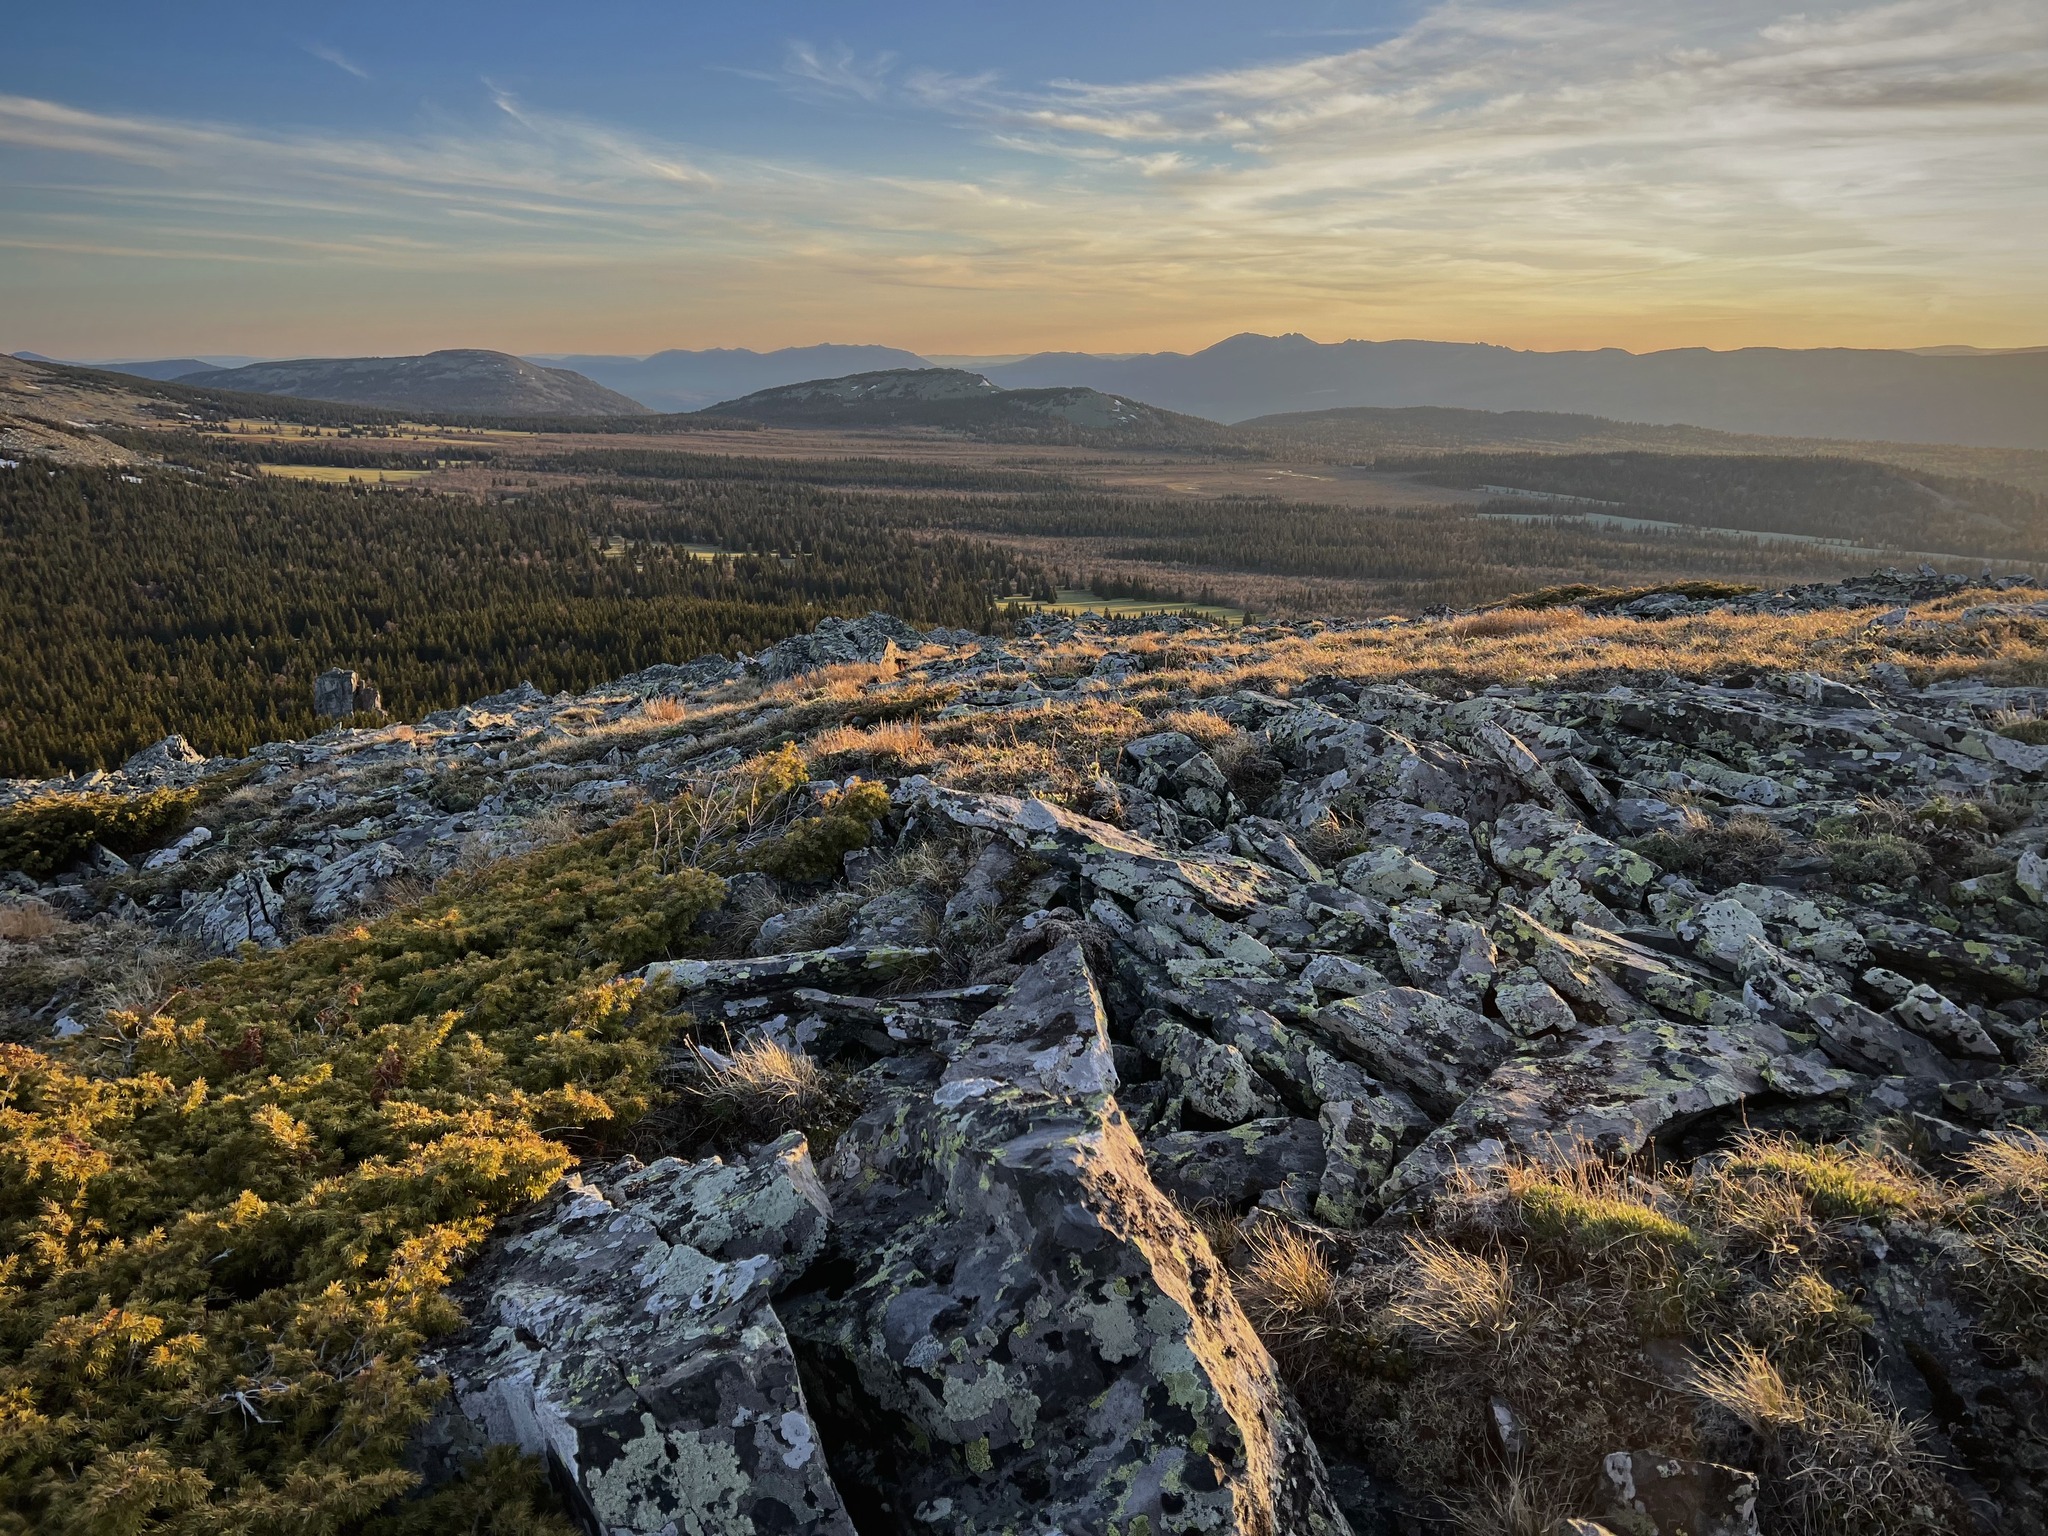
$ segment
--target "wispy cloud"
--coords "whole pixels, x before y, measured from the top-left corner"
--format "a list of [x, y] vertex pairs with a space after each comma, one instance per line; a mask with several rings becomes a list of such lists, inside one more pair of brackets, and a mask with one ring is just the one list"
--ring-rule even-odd
[[305, 51], [311, 55], [358, 79], [366, 80], [370, 78], [369, 73], [339, 50], [323, 44], [306, 44]]
[[346, 137], [84, 111], [61, 103], [0, 96], [10, 238], [188, 260], [206, 254], [409, 272], [612, 270], [636, 294], [715, 293], [772, 323], [804, 303], [908, 315], [937, 293], [955, 316], [1032, 316], [1032, 340], [1139, 345], [1252, 325], [1340, 334], [1732, 339], [1926, 339], [1956, 323], [1989, 341], [2036, 338], [2048, 325], [2037, 247], [2048, 194], [2048, 10], [2037, 0], [1838, 0], [1794, 17], [1766, 0], [1547, 0], [1531, 5], [1444, 0], [1395, 36], [1174, 78], [1009, 84], [997, 73], [941, 74], [843, 50], [791, 45], [776, 86], [847, 110], [926, 115], [960, 171], [842, 162], [824, 136], [808, 156], [758, 157], [668, 141], [492, 90], [488, 114], [406, 134]]
[[896, 62], [896, 54], [885, 52], [863, 59], [844, 46], [823, 51], [806, 42], [797, 41], [789, 44], [784, 66], [785, 78], [806, 89], [872, 102], [880, 99], [888, 88], [888, 80]]

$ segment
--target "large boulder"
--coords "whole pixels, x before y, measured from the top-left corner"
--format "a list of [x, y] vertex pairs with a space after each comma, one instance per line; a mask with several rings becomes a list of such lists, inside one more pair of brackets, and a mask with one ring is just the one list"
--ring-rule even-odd
[[414, 1441], [412, 1460], [430, 1484], [446, 1481], [489, 1444], [509, 1444], [548, 1461], [554, 1481], [587, 1527], [608, 1536], [748, 1536], [771, 1531], [853, 1536], [772, 1298], [821, 1248], [830, 1210], [801, 1137], [791, 1135], [742, 1166], [664, 1160], [644, 1169], [629, 1163], [597, 1182], [574, 1179], [493, 1246], [461, 1290], [472, 1324], [424, 1361], [450, 1383], [441, 1411]]
[[1003, 1002], [941, 1046], [949, 1064], [905, 1062], [839, 1143], [829, 1169], [835, 1210], [832, 1245], [805, 1290], [782, 1305], [833, 1425], [843, 1487], [860, 1486], [866, 1528], [1069, 1532], [1342, 1533], [1346, 1528], [1327, 1488], [1320, 1460], [1205, 1241], [1148, 1175], [1144, 1154], [1110, 1093], [1115, 1080], [1101, 1003], [1077, 939], [1068, 938], [1031, 966]]
[[273, 949], [282, 945], [281, 931], [286, 925], [284, 902], [259, 872], [253, 869], [236, 872], [220, 889], [205, 893], [186, 892], [177, 930], [206, 951], [233, 956], [245, 943]]
[[877, 611], [855, 621], [832, 617], [821, 620], [811, 634], [796, 636], [768, 648], [753, 658], [748, 668], [766, 681], [780, 681], [831, 665], [884, 663], [894, 660], [900, 650], [916, 650], [925, 644], [925, 637], [906, 621]]

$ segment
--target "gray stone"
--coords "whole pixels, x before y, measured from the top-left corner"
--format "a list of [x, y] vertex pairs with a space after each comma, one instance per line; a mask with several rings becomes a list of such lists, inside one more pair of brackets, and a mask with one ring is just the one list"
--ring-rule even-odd
[[1496, 823], [1490, 850], [1492, 859], [1503, 872], [1525, 880], [1547, 882], [1563, 874], [1604, 898], [1638, 907], [1659, 873], [1648, 860], [1547, 809], [1524, 803], [1505, 811]]
[[231, 876], [220, 889], [191, 898], [178, 921], [178, 930], [206, 950], [232, 956], [246, 943], [274, 949], [282, 944], [280, 929], [284, 922], [283, 902], [258, 872], [246, 869]]
[[570, 1178], [560, 1193], [499, 1240], [463, 1286], [472, 1326], [423, 1362], [451, 1386], [439, 1415], [416, 1437], [411, 1458], [431, 1484], [452, 1478], [485, 1444], [508, 1444], [546, 1459], [583, 1522], [609, 1536], [660, 1536], [686, 1529], [707, 1536], [750, 1536], [765, 1529], [853, 1536], [772, 1297], [800, 1272], [821, 1244], [829, 1208], [800, 1137], [788, 1137], [742, 1168], [667, 1160], [600, 1184]]
[[1754, 1473], [1726, 1466], [1643, 1452], [1618, 1451], [1605, 1457], [1603, 1471], [1615, 1510], [1642, 1536], [1759, 1536], [1755, 1510], [1759, 1484]]
[[781, 1304], [820, 1391], [819, 1416], [849, 1431], [835, 1439], [850, 1474], [888, 1489], [892, 1506], [960, 1530], [1131, 1530], [1336, 1536], [1344, 1530], [1316, 1453], [1204, 1240], [1150, 1179], [1143, 1153], [1111, 1096], [1105, 1021], [1077, 943], [1070, 940], [1033, 965], [1004, 1002], [969, 1029], [938, 1078], [906, 1076], [877, 1095], [837, 1146], [828, 1175], [836, 1214], [826, 1266], [845, 1278]]
[[1606, 1158], [1625, 1157], [1641, 1150], [1652, 1139], [1765, 1090], [1799, 1096], [1839, 1091], [1845, 1081], [1769, 1049], [1784, 1042], [1701, 1024], [1644, 1023], [1588, 1028], [1560, 1054], [1506, 1060], [1398, 1166], [1379, 1194], [1387, 1209], [1406, 1209], [1436, 1193], [1459, 1169], [1481, 1175], [1513, 1160], [1554, 1161], [1586, 1148]]
[[147, 785], [186, 781], [193, 777], [193, 771], [203, 766], [208, 760], [193, 748], [182, 735], [172, 734], [133, 755], [122, 764], [121, 775], [136, 783]]
[[355, 672], [345, 669], [333, 669], [319, 674], [314, 683], [314, 710], [316, 715], [325, 718], [345, 718], [355, 713], [357, 690], [361, 681]]
[[1344, 999], [1318, 1010], [1313, 1019], [1316, 1030], [1337, 1050], [1382, 1080], [1406, 1090], [1424, 1109], [1439, 1115], [1450, 1112], [1515, 1046], [1514, 1038], [1493, 1020], [1447, 999], [1410, 988], [1391, 988], [1356, 998]]
[[850, 983], [887, 981], [932, 961], [937, 951], [923, 947], [867, 947], [850, 945], [742, 960], [689, 960], [652, 962], [638, 973], [651, 985], [670, 986], [685, 995], [731, 995], [805, 987], [842, 987]]

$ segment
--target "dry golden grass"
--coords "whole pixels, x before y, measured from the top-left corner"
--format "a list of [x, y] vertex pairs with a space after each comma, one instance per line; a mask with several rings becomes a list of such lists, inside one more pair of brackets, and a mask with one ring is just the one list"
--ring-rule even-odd
[[1390, 1311], [1395, 1319], [1417, 1330], [1431, 1347], [1450, 1349], [1491, 1348], [1515, 1328], [1516, 1280], [1503, 1253], [1474, 1254], [1433, 1236], [1417, 1235], [1408, 1238], [1409, 1263]]
[[46, 904], [38, 900], [31, 899], [23, 902], [11, 902], [0, 906], [0, 940], [24, 943], [37, 942], [54, 937], [68, 930], [71, 925]]
[[815, 1131], [831, 1123], [843, 1106], [832, 1074], [812, 1058], [764, 1037], [742, 1044], [723, 1065], [701, 1051], [697, 1053], [704, 1075], [689, 1091], [709, 1120], [742, 1129], [751, 1140], [795, 1130]]
[[640, 718], [652, 724], [663, 726], [678, 724], [688, 718], [689, 712], [687, 705], [680, 699], [667, 696], [658, 696], [646, 700], [637, 711]]
[[996, 716], [935, 721], [926, 728], [929, 739], [945, 754], [938, 781], [954, 787], [989, 792], [1038, 795], [1080, 809], [1090, 801], [1094, 777], [1113, 762], [1125, 743], [1151, 729], [1151, 722], [1133, 705], [1094, 695], [1080, 700], [1050, 702], [1043, 707]]
[[805, 744], [812, 760], [822, 770], [839, 774], [856, 767], [897, 776], [928, 771], [942, 761], [944, 754], [929, 736], [921, 719], [910, 719], [863, 727], [836, 725], [820, 731]]
[[1979, 1193], [2011, 1202], [2032, 1211], [2048, 1211], [2048, 1138], [2030, 1130], [2015, 1129], [1998, 1136], [1987, 1137], [1970, 1150], [1962, 1160]]
[[840, 701], [858, 700], [879, 684], [890, 682], [899, 676], [902, 669], [899, 662], [892, 658], [878, 663], [842, 663], [825, 666], [767, 686], [757, 695], [762, 703], [784, 705], [821, 699]]
[[1175, 709], [1160, 717], [1155, 723], [1157, 730], [1181, 732], [1206, 749], [1243, 735], [1223, 717], [1206, 710], [1196, 709]]
[[1324, 1337], [1340, 1320], [1335, 1274], [1321, 1244], [1294, 1226], [1270, 1220], [1256, 1227], [1245, 1240], [1249, 1260], [1234, 1280], [1236, 1293], [1252, 1325], [1269, 1341], [1303, 1346]]
[[1631, 672], [1707, 678], [1738, 672], [1808, 670], [1854, 676], [1881, 662], [1897, 663], [1921, 681], [1977, 672], [2015, 682], [2048, 675], [2048, 621], [1990, 616], [1959, 622], [1956, 617], [1971, 606], [2008, 597], [1982, 588], [1914, 608], [1915, 618], [1937, 622], [1927, 630], [1872, 632], [1875, 607], [1790, 614], [1709, 613], [1655, 623], [1563, 610], [1505, 610], [1441, 622], [1406, 623], [1387, 628], [1265, 639], [1261, 634], [1204, 642], [1203, 655], [1231, 659], [1238, 665], [1229, 674], [1198, 671], [1148, 673], [1146, 682], [1205, 694], [1246, 686], [1272, 690], [1326, 673], [1366, 682], [1435, 680], [1467, 687], [1552, 679], [1569, 683]]
[[1808, 1422], [1809, 1405], [1762, 1350], [1742, 1341], [1725, 1346], [1718, 1359], [1698, 1362], [1692, 1370], [1690, 1387], [1702, 1397], [1728, 1413], [1758, 1435], [1773, 1437]]
[[1568, 608], [1533, 610], [1506, 609], [1472, 614], [1451, 621], [1445, 628], [1458, 640], [1517, 639], [1539, 634], [1554, 635], [1561, 631], [1575, 632], [1583, 629], [1590, 620], [1581, 610]]

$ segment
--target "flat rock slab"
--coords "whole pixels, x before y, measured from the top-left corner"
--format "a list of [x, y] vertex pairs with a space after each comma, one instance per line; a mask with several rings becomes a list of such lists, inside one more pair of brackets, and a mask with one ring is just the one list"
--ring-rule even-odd
[[722, 994], [873, 984], [889, 981], [934, 958], [937, 951], [922, 947], [848, 945], [751, 959], [656, 961], [643, 968], [640, 974], [650, 985], [669, 985], [685, 995]]
[[1585, 1149], [1609, 1158], [1631, 1156], [1658, 1135], [1766, 1090], [1795, 1098], [1844, 1090], [1857, 1080], [1808, 1059], [1773, 1056], [1750, 1037], [1709, 1026], [1641, 1023], [1591, 1028], [1560, 1053], [1506, 1060], [1396, 1168], [1379, 1194], [1387, 1210], [1404, 1209], [1440, 1190], [1459, 1168], [1478, 1174], [1516, 1160], [1558, 1161]]

